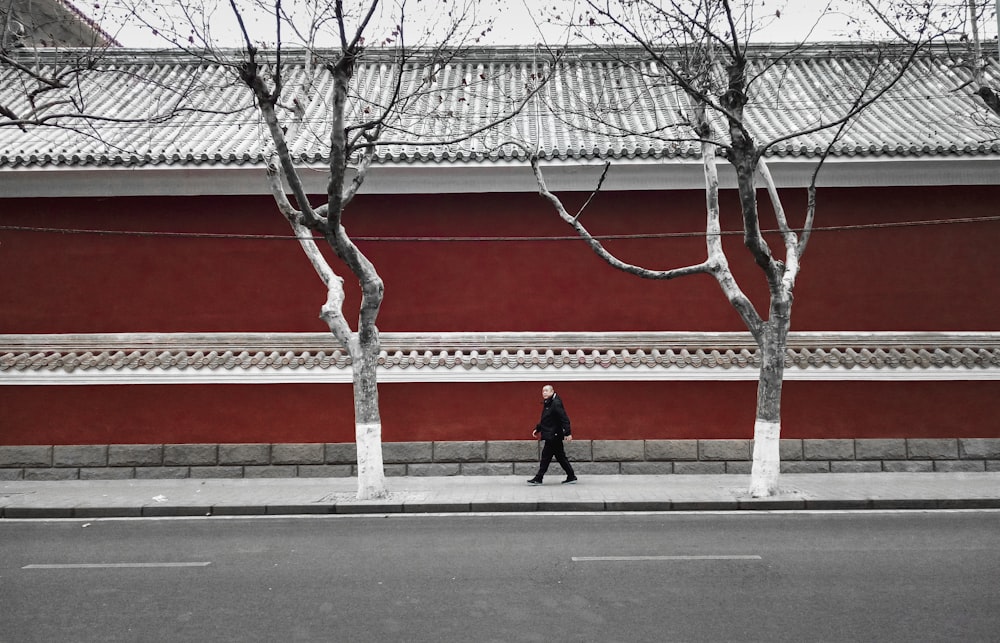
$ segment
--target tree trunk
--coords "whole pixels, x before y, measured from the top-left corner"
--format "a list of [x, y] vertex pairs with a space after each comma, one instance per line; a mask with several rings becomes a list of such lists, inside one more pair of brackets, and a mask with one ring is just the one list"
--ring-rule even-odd
[[377, 332], [368, 334], [368, 341], [362, 341], [360, 334], [351, 340], [355, 343], [352, 352], [353, 386], [358, 474], [358, 490], [357, 497], [362, 500], [385, 497], [387, 493], [384, 473], [381, 438], [381, 424], [376, 373], [380, 345]]
[[757, 405], [754, 429], [754, 443], [750, 487], [751, 497], [767, 497], [777, 493], [780, 470], [781, 401], [788, 333], [790, 326], [791, 297], [781, 297], [771, 306], [772, 318], [764, 324], [757, 342], [761, 352], [761, 368], [758, 383]]

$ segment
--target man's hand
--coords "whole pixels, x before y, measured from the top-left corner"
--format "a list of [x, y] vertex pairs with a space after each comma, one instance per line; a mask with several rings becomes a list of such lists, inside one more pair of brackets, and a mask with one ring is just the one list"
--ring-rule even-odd
[[567, 436], [565, 436], [565, 441], [570, 442], [573, 440], [572, 434]]

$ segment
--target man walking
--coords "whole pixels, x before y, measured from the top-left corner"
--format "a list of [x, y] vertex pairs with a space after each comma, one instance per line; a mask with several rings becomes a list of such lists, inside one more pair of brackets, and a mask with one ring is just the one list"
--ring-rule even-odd
[[543, 408], [540, 421], [533, 430], [532, 434], [544, 441], [538, 472], [534, 477], [528, 480], [529, 485], [540, 485], [553, 457], [557, 460], [568, 476], [562, 484], [574, 484], [577, 480], [572, 467], [565, 453], [563, 440], [572, 441], [570, 421], [561, 400], [556, 394], [551, 385], [547, 385], [542, 388]]

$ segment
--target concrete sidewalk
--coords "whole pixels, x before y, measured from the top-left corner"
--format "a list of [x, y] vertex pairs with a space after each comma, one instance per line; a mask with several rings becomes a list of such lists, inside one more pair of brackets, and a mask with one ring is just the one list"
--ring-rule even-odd
[[577, 485], [560, 485], [561, 477], [553, 476], [541, 487], [528, 486], [523, 476], [388, 477], [389, 497], [373, 501], [356, 500], [356, 478], [210, 479], [56, 481], [8, 481], [0, 483], [0, 518], [61, 518], [386, 513], [489, 512], [753, 510], [907, 509], [1000, 508], [1000, 472], [976, 473], [888, 473], [782, 474], [780, 495], [763, 500], [748, 497], [748, 475], [599, 475], [583, 477]]

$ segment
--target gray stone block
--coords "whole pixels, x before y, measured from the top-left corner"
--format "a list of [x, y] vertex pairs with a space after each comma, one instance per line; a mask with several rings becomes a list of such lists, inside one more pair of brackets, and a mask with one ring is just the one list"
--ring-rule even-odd
[[[619, 475], [621, 472], [621, 465], [617, 462], [571, 462], [576, 475]], [[562, 478], [565, 474], [561, 467], [554, 460], [548, 470], [546, 476], [550, 477], [554, 476]]]
[[858, 461], [830, 461], [830, 471], [833, 473], [867, 473], [882, 472], [882, 466], [881, 461]]
[[66, 445], [53, 447], [53, 466], [60, 467], [106, 467], [108, 458], [108, 445]]
[[325, 457], [324, 444], [320, 443], [282, 443], [271, 445], [271, 465], [294, 465], [323, 464]]
[[732, 474], [747, 475], [751, 473], [752, 467], [752, 461], [730, 461], [725, 463], [726, 467], [725, 472], [728, 474]]
[[514, 476], [532, 476], [537, 472], [538, 464], [537, 463], [526, 463], [514, 462]]
[[95, 468], [80, 468], [78, 477], [82, 480], [121, 480], [134, 478], [135, 474], [134, 468], [128, 467], [99, 467]]
[[961, 438], [958, 440], [959, 446], [959, 457], [963, 459], [974, 459], [995, 460], [1000, 459], [1000, 439], [996, 438]]
[[338, 465], [298, 465], [298, 477], [309, 478], [322, 478], [327, 477], [332, 478], [351, 477], [353, 473], [353, 469], [352, 465], [346, 464]]
[[501, 463], [497, 462], [483, 463], [474, 462], [476, 463], [465, 463], [461, 464], [461, 475], [478, 476], [506, 476], [513, 474], [513, 463]]
[[79, 469], [75, 468], [24, 468], [24, 480], [43, 481], [56, 481], [75, 480], [79, 479]]
[[243, 467], [239, 466], [192, 466], [189, 470], [189, 478], [243, 478]]
[[827, 473], [830, 469], [830, 465], [829, 461], [792, 461], [782, 462], [779, 470], [783, 473]]
[[[357, 461], [357, 451], [355, 443], [327, 443], [325, 446], [325, 464], [355, 464]], [[383, 457], [385, 457], [386, 448], [390, 443], [383, 443]]]
[[[567, 455], [572, 462], [583, 462], [594, 460], [593, 440], [574, 439], [574, 440], [564, 443], [565, 451]], [[540, 445], [538, 453], [535, 457], [536, 463], [540, 456]]]
[[645, 462], [625, 462], [621, 463], [621, 473], [631, 475], [666, 475], [673, 474], [674, 463], [670, 461], [647, 461]]
[[725, 474], [726, 462], [720, 461], [703, 461], [699, 462], [674, 462], [674, 473], [682, 475], [712, 475]]
[[[804, 456], [802, 441], [801, 439], [779, 439], [779, 459], [784, 460], [793, 461], [802, 460]], [[751, 441], [751, 450], [753, 446], [753, 441]], [[751, 457], [752, 459], [752, 450]]]
[[165, 444], [163, 448], [163, 464], [167, 466], [215, 466], [218, 461], [218, 444]]
[[940, 461], [934, 461], [934, 471], [939, 472], [985, 472], [985, 461], [979, 460], [956, 460], [954, 461], [942, 460]]
[[271, 445], [263, 443], [255, 444], [219, 444], [218, 449], [218, 465], [247, 465], [258, 466], [270, 464], [270, 455]]
[[407, 475], [418, 477], [456, 476], [460, 474], [460, 465], [457, 463], [416, 463], [407, 465]]
[[108, 452], [108, 466], [141, 467], [163, 465], [163, 444], [135, 444], [133, 445], [109, 445]]
[[907, 456], [906, 449], [906, 439], [859, 439], [855, 440], [855, 452], [857, 460], [905, 460]]
[[490, 441], [486, 443], [486, 456], [488, 462], [528, 462], [537, 461], [539, 454], [538, 442], [534, 440], [510, 440], [506, 441]]
[[[388, 477], [403, 477], [407, 475], [407, 469], [408, 465], [404, 464], [388, 464], [383, 467], [384, 474]], [[351, 476], [357, 477], [357, 468], [356, 465], [352, 467], [352, 471]]]
[[392, 442], [383, 444], [383, 461], [387, 463], [401, 463], [405, 464], [416, 463], [429, 463], [433, 462], [434, 446], [432, 442]]
[[1000, 471], [1000, 460], [987, 460], [986, 463], [986, 471], [993, 472]]
[[19, 468], [0, 468], [0, 480], [7, 481], [19, 480], [23, 479], [23, 469]]
[[451, 441], [447, 442], [434, 442], [432, 452], [434, 461], [447, 463], [482, 462], [486, 462], [486, 441]]
[[53, 460], [53, 446], [39, 446], [27, 445], [25, 446], [0, 446], [0, 467], [7, 468], [48, 467], [52, 466]]
[[259, 479], [266, 478], [294, 478], [298, 477], [298, 470], [297, 465], [271, 465], [257, 466], [251, 465], [242, 467], [242, 477]]
[[855, 460], [854, 439], [805, 439], [803, 442], [803, 454], [805, 460]]
[[699, 450], [699, 459], [703, 461], [725, 461], [750, 460], [750, 440], [699, 440], [698, 444]]
[[898, 473], [921, 473], [933, 471], [933, 462], [929, 460], [924, 461], [914, 460], [885, 460], [881, 462], [883, 472]]
[[593, 461], [600, 462], [644, 461], [645, 454], [644, 441], [638, 440], [592, 440]]
[[644, 444], [645, 448], [645, 460], [650, 461], [696, 461], [698, 457], [698, 440], [646, 440]]
[[958, 443], [957, 439], [907, 439], [907, 445], [908, 459], [915, 459], [919, 460], [926, 459], [937, 460], [954, 459], [958, 459]]
[[187, 467], [135, 467], [135, 479], [182, 479], [190, 477], [190, 469]]

